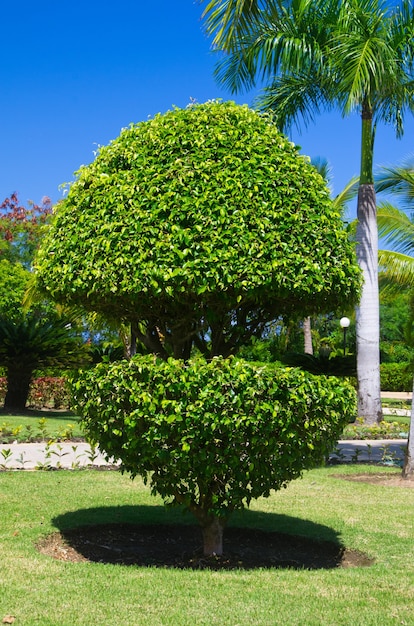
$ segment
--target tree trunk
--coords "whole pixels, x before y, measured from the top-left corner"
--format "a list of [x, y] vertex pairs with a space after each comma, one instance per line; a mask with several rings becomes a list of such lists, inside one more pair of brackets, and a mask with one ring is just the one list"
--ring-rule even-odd
[[379, 318], [378, 260], [378, 236], [376, 216], [376, 206], [374, 186], [370, 184], [362, 184], [359, 189], [358, 205], [357, 250], [358, 261], [363, 273], [363, 283], [361, 299], [357, 311], [356, 331], [357, 335], [357, 367], [358, 389], [358, 416], [363, 419], [365, 424], [372, 425], [382, 420], [382, 410], [380, 388]]
[[374, 131], [372, 121], [373, 113], [370, 101], [364, 100], [362, 110], [361, 157], [360, 182], [358, 195], [357, 214], [358, 222], [356, 239], [357, 243], [357, 256], [359, 265], [362, 271], [363, 281], [361, 300], [357, 309], [356, 324], [358, 398], [358, 416], [368, 425], [374, 425], [382, 420], [381, 389], [380, 390], [379, 309], [378, 263], [378, 234], [376, 208], [376, 199], [373, 178], [373, 165]]
[[7, 390], [4, 403], [4, 410], [11, 412], [20, 412], [25, 410], [27, 402], [31, 380], [32, 380], [32, 371], [28, 372], [22, 370], [18, 368], [9, 368], [7, 371]]
[[306, 317], [303, 322], [304, 344], [304, 350], [305, 354], [308, 354], [313, 355], [313, 349], [311, 329], [311, 319], [310, 317]]
[[223, 553], [223, 535], [225, 524], [225, 520], [215, 516], [213, 517], [209, 517], [208, 521], [202, 525], [203, 543], [203, 552], [205, 556], [209, 556], [216, 555], [221, 556]]
[[406, 455], [405, 456], [404, 464], [402, 472], [402, 478], [409, 480], [414, 480], [414, 380], [413, 382], [413, 395], [411, 409], [410, 424]]

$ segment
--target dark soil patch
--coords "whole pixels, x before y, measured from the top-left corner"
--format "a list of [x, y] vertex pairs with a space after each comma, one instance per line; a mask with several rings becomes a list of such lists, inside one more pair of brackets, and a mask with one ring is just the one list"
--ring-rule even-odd
[[182, 569], [209, 569], [218, 570], [263, 568], [328, 569], [340, 567], [368, 566], [373, 564], [374, 560], [360, 552], [349, 550], [334, 542], [319, 541], [297, 536], [245, 528], [226, 528], [223, 557], [204, 557], [202, 553], [201, 532], [198, 526], [166, 525], [104, 524], [77, 528], [54, 533], [42, 539], [37, 546], [39, 551], [53, 558], [69, 562], [93, 562], [129, 565], [163, 567]]
[[354, 482], [362, 482], [376, 485], [396, 487], [414, 488], [414, 480], [408, 480], [401, 477], [401, 472], [397, 473], [387, 474], [382, 473], [376, 474], [373, 473], [350, 475], [337, 474], [332, 477]]

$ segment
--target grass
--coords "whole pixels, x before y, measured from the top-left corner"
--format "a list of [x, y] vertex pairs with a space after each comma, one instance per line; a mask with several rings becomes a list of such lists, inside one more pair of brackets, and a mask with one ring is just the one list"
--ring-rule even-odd
[[413, 623], [414, 577], [412, 512], [414, 508], [414, 489], [358, 483], [335, 478], [339, 471], [343, 475], [363, 472], [396, 473], [388, 468], [343, 466], [314, 470], [289, 485], [287, 489], [253, 503], [251, 510], [235, 515], [232, 523], [340, 541], [347, 547], [363, 551], [376, 559], [373, 567], [327, 570], [261, 570], [217, 572], [128, 567], [96, 563], [72, 563], [54, 560], [37, 552], [34, 545], [41, 537], [60, 528], [89, 523], [122, 521], [187, 523], [191, 520], [175, 509], [165, 509], [159, 499], [151, 497], [148, 490], [138, 479], [133, 481], [117, 472], [76, 471], [44, 472], [0, 472], [1, 537], [2, 555], [0, 573], [0, 620], [6, 615], [14, 615], [16, 626], [73, 626], [89, 624], [116, 624], [120, 626], [226, 626], [304, 626], [384, 626]]
[[32, 410], [20, 415], [11, 414], [0, 412], [0, 443], [9, 443], [14, 440], [21, 441], [57, 439], [70, 439], [83, 437], [82, 431], [79, 425], [79, 418], [69, 411], [41, 411]]

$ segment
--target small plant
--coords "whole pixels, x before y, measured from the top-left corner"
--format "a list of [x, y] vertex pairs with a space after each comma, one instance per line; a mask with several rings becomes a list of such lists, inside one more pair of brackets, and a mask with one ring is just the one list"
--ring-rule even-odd
[[56, 467], [58, 468], [62, 468], [62, 466], [61, 461], [63, 457], [69, 454], [68, 452], [64, 452], [63, 450], [63, 446], [60, 444], [56, 444], [56, 450], [51, 450], [51, 455], [54, 455], [58, 457], [58, 461]]
[[6, 448], [8, 449], [2, 449], [1, 451], [1, 455], [3, 459], [3, 461], [0, 465], [0, 469], [2, 470], [6, 470], [8, 468], [8, 464], [11, 460], [12, 456], [12, 452], [10, 448]]
[[332, 452], [328, 460], [330, 464], [335, 463], [341, 463], [345, 461], [346, 457], [346, 456], [339, 446], [337, 446]]
[[42, 441], [47, 441], [49, 438], [47, 427], [47, 422], [46, 418], [42, 418], [38, 420], [38, 431]]
[[74, 425], [72, 424], [67, 424], [65, 428], [60, 431], [58, 435], [58, 438], [62, 440], [69, 441], [73, 439]]
[[77, 454], [78, 445], [74, 445], [72, 446], [72, 450], [73, 452], [75, 457], [71, 464], [71, 469], [78, 469], [80, 466], [80, 461], [79, 459], [81, 458], [82, 454]]
[[47, 442], [45, 450], [45, 457], [43, 462], [39, 461], [36, 466], [36, 469], [41, 470], [49, 470], [52, 468], [51, 463], [51, 458], [52, 452], [51, 447], [52, 443], [51, 442]]
[[[391, 450], [389, 445], [384, 445], [381, 449], [382, 453], [382, 457], [380, 461], [381, 465], [395, 466], [402, 467], [402, 461], [398, 457], [397, 452]], [[405, 450], [402, 446], [401, 449], [405, 454]]]
[[359, 459], [360, 456], [363, 451], [361, 448], [355, 448], [355, 449], [351, 457], [351, 463], [358, 463]]
[[34, 441], [34, 437], [33, 428], [29, 423], [27, 426], [26, 424], [26, 439], [28, 442], [32, 442]]
[[19, 456], [17, 457], [16, 462], [20, 464], [22, 469], [24, 469], [25, 464], [30, 462], [30, 460], [25, 458], [25, 452], [21, 452]]
[[87, 452], [87, 457], [91, 465], [93, 465], [98, 457], [99, 455], [98, 456], [97, 446], [95, 445], [90, 444], [90, 450], [88, 454]]

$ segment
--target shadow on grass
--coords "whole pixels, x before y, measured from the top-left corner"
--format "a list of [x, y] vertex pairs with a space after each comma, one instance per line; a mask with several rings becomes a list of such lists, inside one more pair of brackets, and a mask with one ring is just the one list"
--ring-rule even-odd
[[232, 524], [227, 527], [224, 536], [224, 556], [203, 557], [201, 529], [188, 514], [166, 509], [161, 506], [121, 506], [94, 508], [65, 513], [54, 518], [53, 522], [60, 531], [42, 539], [37, 546], [41, 552], [62, 560], [76, 562], [84, 561], [146, 567], [163, 567], [181, 569], [211, 569], [218, 570], [263, 568], [322, 569], [367, 565], [371, 565], [373, 561], [363, 554], [346, 549], [340, 540], [338, 533], [331, 528], [310, 521], [282, 515], [247, 510], [235, 516]]

